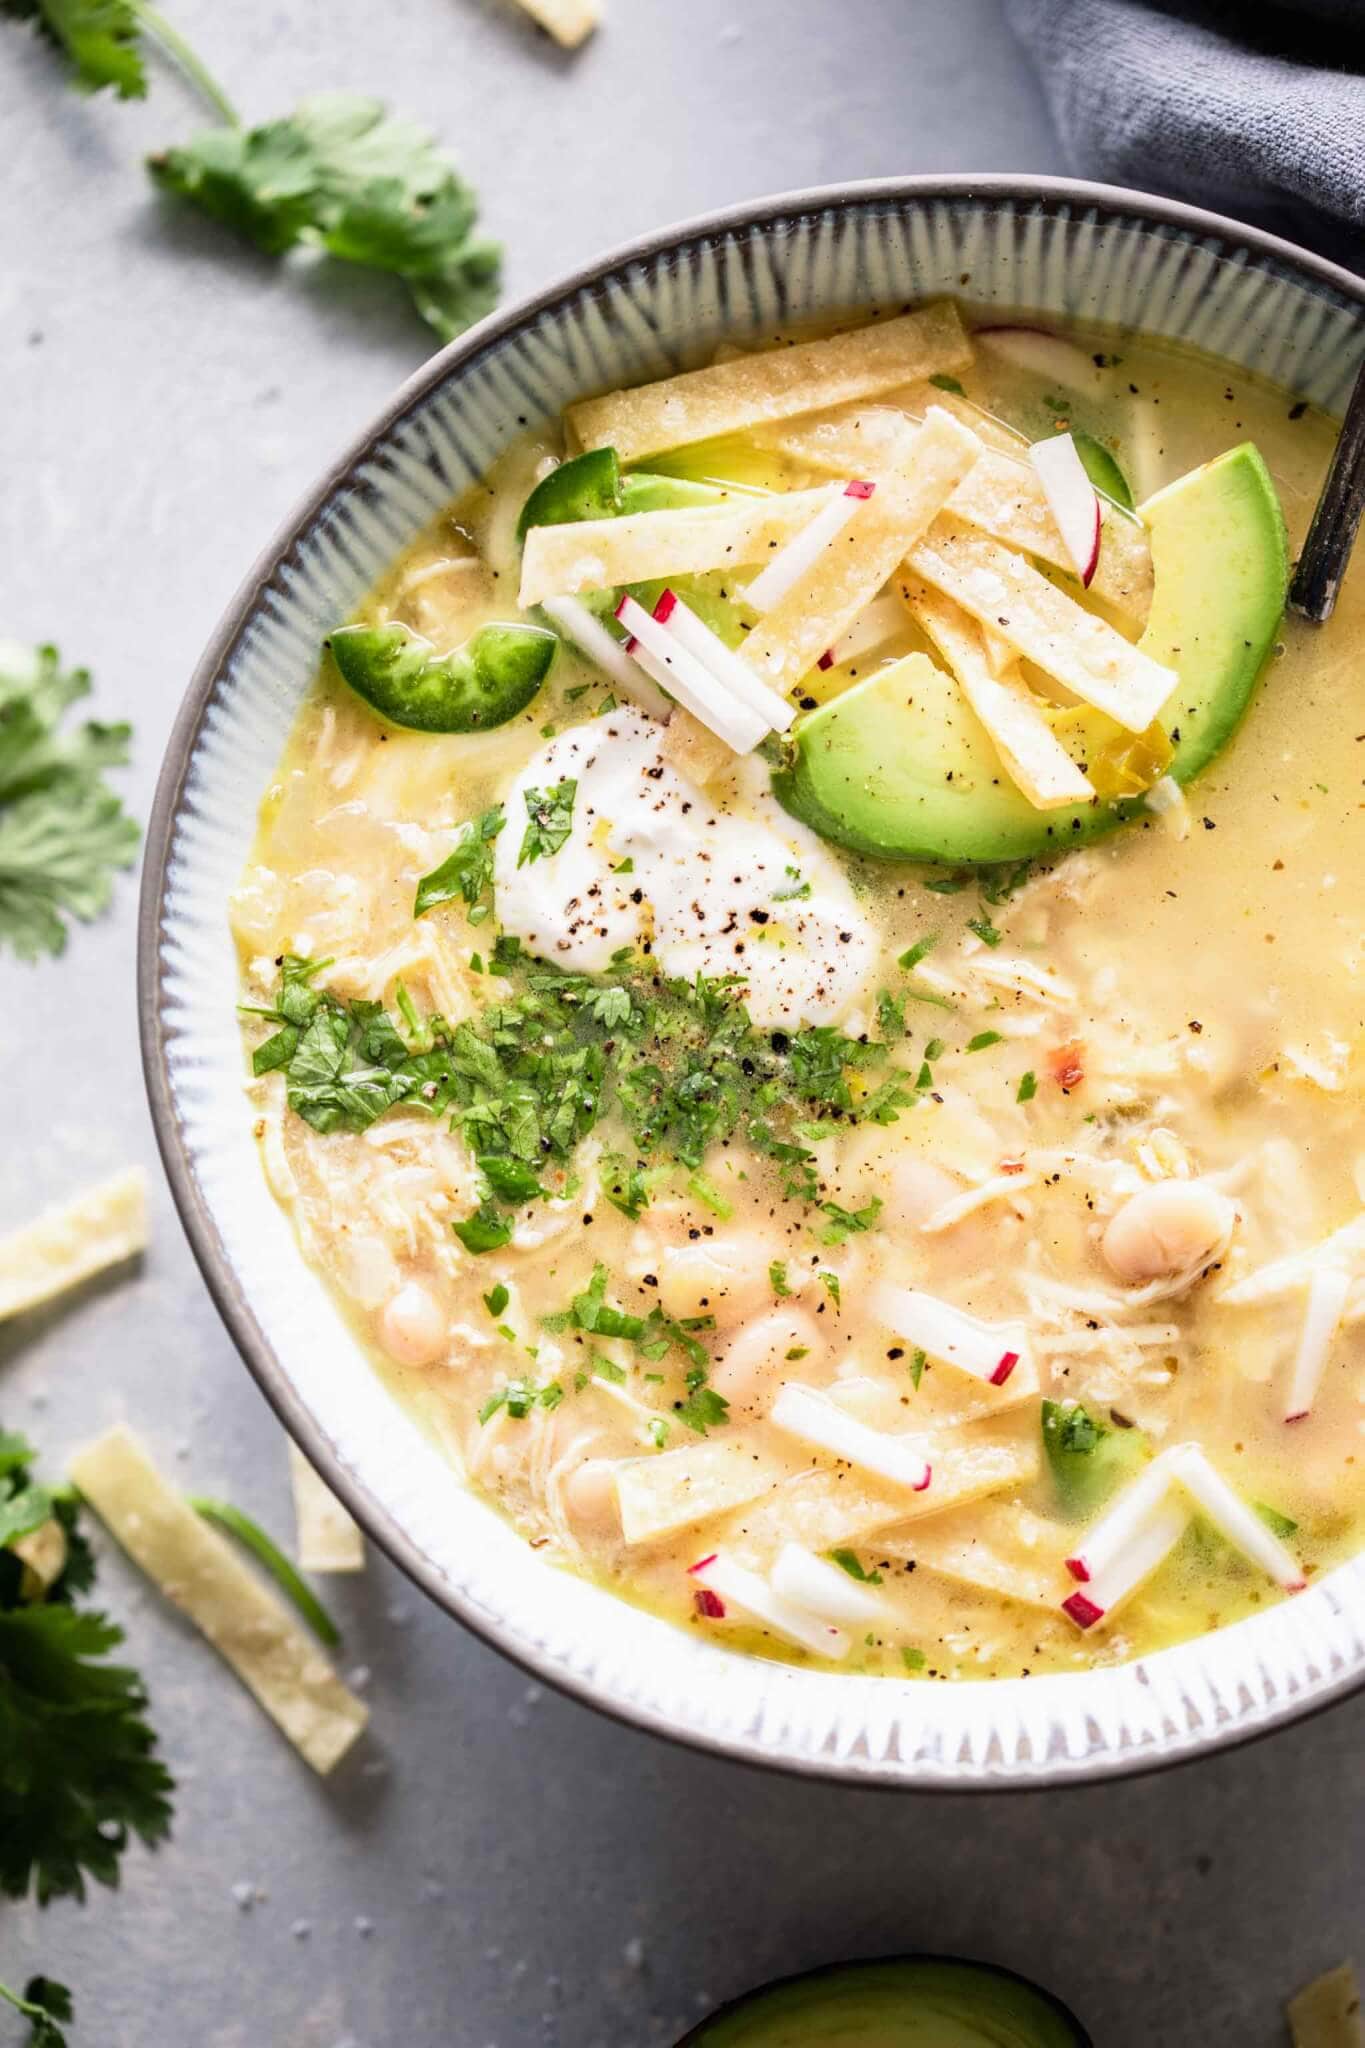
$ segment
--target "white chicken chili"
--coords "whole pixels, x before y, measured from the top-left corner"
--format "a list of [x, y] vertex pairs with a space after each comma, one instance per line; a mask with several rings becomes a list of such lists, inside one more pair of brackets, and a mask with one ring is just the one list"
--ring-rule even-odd
[[233, 901], [254, 1112], [268, 1181], [394, 1393], [544, 1557], [740, 1651], [898, 1677], [970, 1678], [1083, 1668], [1156, 1649], [1288, 1597], [1359, 1546], [1365, 1505], [1365, 907], [1365, 815], [1353, 662], [1365, 620], [1358, 570], [1326, 629], [1282, 619], [1286, 570], [1331, 447], [1331, 422], [1215, 362], [1114, 339], [971, 327], [944, 304], [773, 345], [569, 409], [562, 433], [523, 438], [397, 562], [353, 623], [337, 625], [262, 812], [258, 843]]

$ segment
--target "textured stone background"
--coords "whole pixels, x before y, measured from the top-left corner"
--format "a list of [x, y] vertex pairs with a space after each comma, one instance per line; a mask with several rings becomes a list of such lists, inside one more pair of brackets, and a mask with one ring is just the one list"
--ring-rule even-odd
[[[374, 1738], [333, 1786], [316, 1784], [205, 1649], [113, 1558], [103, 1582], [153, 1683], [156, 1718], [181, 1785], [175, 1840], [157, 1856], [129, 1854], [122, 1893], [46, 1912], [0, 1906], [0, 1974], [49, 1967], [77, 1987], [83, 2048], [596, 2048], [663, 2048], [703, 2006], [769, 1975], [843, 1955], [919, 1947], [974, 1953], [1034, 1972], [1076, 2004], [1104, 2048], [1271, 2048], [1284, 1992], [1360, 1944], [1363, 1704], [1256, 1748], [1156, 1780], [1052, 1797], [908, 1798], [795, 1784], [674, 1751], [543, 1694], [421, 1601], [383, 1561], [338, 1593], [350, 1666], [369, 1666]], [[131, 801], [145, 816], [165, 735], [193, 662], [246, 567], [298, 494], [427, 349], [426, 335], [385, 281], [333, 272], [286, 276], [198, 222], [162, 213], [139, 168], [140, 152], [183, 136], [199, 112], [164, 71], [140, 108], [67, 95], [43, 51], [0, 27], [0, 632], [59, 641], [96, 670], [100, 711], [138, 722]], [[244, 111], [260, 119], [318, 87], [371, 87], [432, 124], [456, 149], [508, 250], [508, 293], [535, 288], [614, 241], [707, 206], [813, 181], [899, 172], [1063, 169], [1033, 81], [988, 0], [615, 0], [609, 28], [575, 60], [556, 55], [495, 0], [333, 0], [331, 5], [169, 0]], [[0, 1335], [0, 1404], [56, 1458], [117, 1415], [132, 1417], [170, 1468], [288, 1529], [284, 1444], [212, 1312], [157, 1175], [136, 1055], [133, 994], [134, 886], [123, 884], [114, 916], [76, 938], [65, 961], [31, 971], [0, 961], [5, 1134], [0, 1153], [0, 1224], [134, 1156], [154, 1171], [156, 1241], [141, 1276]]]

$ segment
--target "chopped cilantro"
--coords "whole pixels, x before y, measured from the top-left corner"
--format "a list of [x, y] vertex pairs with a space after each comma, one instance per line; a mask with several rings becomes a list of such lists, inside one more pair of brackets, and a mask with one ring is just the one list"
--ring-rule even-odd
[[577, 785], [576, 779], [567, 778], [543, 791], [534, 787], [526, 788], [524, 799], [529, 821], [518, 853], [518, 869], [540, 858], [553, 856], [566, 844], [571, 832]]
[[912, 1351], [909, 1372], [913, 1387], [918, 1391], [927, 1362], [927, 1355], [924, 1349], [917, 1347]]
[[802, 900], [810, 898], [812, 891], [812, 884], [802, 878], [799, 868], [789, 864], [783, 869], [787, 880], [773, 891], [772, 900], [777, 901]]
[[875, 1226], [883, 1204], [880, 1197], [872, 1197], [868, 1203], [856, 1211], [851, 1211], [832, 1201], [820, 1203], [821, 1212], [832, 1219], [820, 1233], [820, 1242], [835, 1246], [846, 1241], [850, 1236], [868, 1231]]
[[484, 1305], [495, 1320], [502, 1316], [509, 1303], [510, 1295], [508, 1288], [501, 1282], [483, 1296]]
[[548, 1411], [552, 1411], [558, 1407], [565, 1397], [564, 1388], [558, 1380], [551, 1380], [541, 1388], [538, 1397], [539, 1406]]
[[964, 386], [956, 377], [946, 373], [935, 373], [928, 380], [934, 387], [960, 397], [966, 397]]
[[608, 1277], [606, 1265], [596, 1262], [588, 1288], [575, 1296], [571, 1305], [572, 1323], [580, 1330], [610, 1338], [623, 1338], [631, 1342], [644, 1334], [647, 1319], [626, 1312], [605, 1300]]
[[924, 886], [933, 893], [944, 895], [951, 895], [959, 893], [967, 887], [970, 878], [965, 875], [953, 875], [926, 879]]
[[1034, 864], [1031, 859], [1025, 858], [1015, 863], [1001, 863], [978, 870], [977, 878], [981, 896], [986, 905], [997, 906], [1011, 899], [1031, 874]]
[[994, 1030], [987, 1030], [973, 1036], [968, 1042], [965, 1050], [969, 1053], [975, 1053], [989, 1048], [1003, 1041], [1003, 1034]]
[[1037, 1083], [1034, 1071], [1030, 1070], [1024, 1073], [1019, 1082], [1016, 1097], [1018, 1103], [1026, 1103], [1034, 1098], [1037, 1092]]
[[870, 1572], [862, 1565], [855, 1551], [847, 1547], [841, 1547], [830, 1550], [829, 1556], [847, 1575], [862, 1584], [879, 1585], [883, 1583], [882, 1574], [874, 1568]]
[[504, 1203], [519, 1206], [544, 1196], [546, 1192], [532, 1168], [521, 1160], [500, 1154], [479, 1154], [478, 1164], [493, 1195]]
[[649, 1201], [648, 1181], [644, 1168], [637, 1162], [633, 1164], [626, 1155], [616, 1152], [607, 1152], [601, 1160], [601, 1188], [606, 1198], [615, 1208], [632, 1221], [638, 1220]]
[[989, 949], [997, 948], [1002, 942], [1003, 935], [988, 918], [980, 917], [967, 919], [967, 926]]
[[906, 1030], [905, 1005], [903, 999], [899, 999], [886, 990], [880, 990], [877, 999], [878, 1027], [885, 1041], [893, 1041], [905, 1036]]
[[687, 1184], [688, 1190], [707, 1209], [721, 1220], [729, 1220], [734, 1214], [733, 1204], [723, 1196], [706, 1175], [695, 1173], [689, 1177]]
[[675, 1405], [678, 1418], [695, 1433], [705, 1436], [710, 1427], [724, 1425], [729, 1419], [729, 1403], [713, 1389], [700, 1382], [691, 1386], [686, 1399]]
[[480, 1254], [503, 1247], [511, 1240], [511, 1228], [489, 1201], [483, 1201], [472, 1215], [452, 1225], [453, 1232], [470, 1254]]
[[619, 875], [632, 874], [634, 870], [633, 857], [626, 857], [613, 867], [612, 872]]
[[841, 1290], [839, 1277], [830, 1270], [821, 1270], [819, 1277], [837, 1308], [841, 1306]]
[[938, 942], [940, 934], [935, 933], [924, 936], [899, 956], [897, 965], [908, 971], [913, 970], [931, 952]]
[[493, 843], [506, 825], [502, 804], [497, 804], [461, 826], [454, 849], [438, 867], [419, 881], [412, 914], [417, 919], [433, 908], [459, 899], [466, 904], [468, 921], [474, 925], [486, 920], [492, 909], [491, 893], [494, 862]]
[[939, 1059], [946, 1049], [944, 1040], [934, 1037], [927, 1041], [924, 1050], [924, 1056], [927, 1060], [932, 1061]]
[[669, 1424], [665, 1418], [657, 1416], [650, 1419], [647, 1425], [648, 1434], [657, 1449], [662, 1450], [667, 1442], [669, 1433]]
[[902, 1646], [901, 1654], [906, 1670], [912, 1672], [917, 1672], [925, 1668], [927, 1661], [926, 1655], [921, 1649], [911, 1646]]
[[774, 1294], [779, 1298], [785, 1298], [790, 1295], [791, 1289], [789, 1284], [786, 1263], [782, 1261], [773, 1261], [768, 1268], [770, 1283]]

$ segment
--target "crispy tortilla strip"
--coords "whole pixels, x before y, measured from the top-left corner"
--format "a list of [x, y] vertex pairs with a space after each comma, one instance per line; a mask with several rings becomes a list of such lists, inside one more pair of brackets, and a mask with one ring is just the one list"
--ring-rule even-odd
[[626, 464], [658, 452], [876, 394], [935, 373], [967, 367], [973, 350], [954, 305], [943, 301], [916, 312], [815, 341], [751, 353], [644, 386], [580, 403], [567, 413], [571, 435], [582, 449], [612, 445]]
[[624, 1538], [628, 1545], [648, 1542], [742, 1505], [771, 1490], [783, 1476], [784, 1467], [743, 1438], [712, 1439], [650, 1457], [623, 1462], [616, 1472], [616, 1488]]
[[976, 1423], [962, 1428], [928, 1432], [914, 1440], [933, 1467], [930, 1487], [917, 1494], [872, 1480], [847, 1465], [824, 1459], [813, 1460], [811, 1469], [784, 1480], [751, 1510], [740, 1509], [731, 1519], [725, 1538], [747, 1562], [771, 1560], [785, 1541], [794, 1541], [820, 1552], [953, 1507], [1036, 1478], [1040, 1467], [1040, 1434], [1035, 1413], [997, 1423]]
[[905, 469], [881, 479], [832, 542], [747, 637], [741, 653], [763, 682], [783, 693], [791, 691], [845, 633], [894, 572], [898, 561], [926, 531], [982, 451], [974, 436], [939, 408], [932, 408], [916, 434]]
[[735, 499], [733, 503], [630, 514], [616, 518], [533, 527], [526, 537], [519, 601], [524, 609], [548, 597], [574, 595], [583, 591], [755, 564], [792, 540], [838, 489], [825, 485], [812, 490]]
[[1011, 779], [1036, 808], [1044, 810], [1083, 803], [1095, 797], [1094, 788], [1053, 733], [1015, 664], [1012, 675], [993, 676], [978, 624], [950, 599], [920, 582], [906, 585], [912, 613], [951, 667], [973, 711], [990, 736]]
[[76, 1455], [69, 1468], [71, 1478], [111, 1532], [166, 1596], [194, 1621], [313, 1768], [324, 1775], [342, 1758], [368, 1722], [368, 1709], [348, 1691], [278, 1599], [156, 1470], [132, 1434], [121, 1425]]
[[909, 556], [908, 570], [948, 595], [974, 617], [994, 626], [1017, 650], [1072, 693], [1135, 732], [1146, 731], [1178, 684], [1178, 676], [1122, 637], [1111, 625], [1083, 608], [1048, 581], [1020, 555], [977, 532], [952, 514], [943, 514]]
[[101, 1271], [130, 1259], [145, 1249], [148, 1239], [145, 1174], [133, 1167], [86, 1191], [63, 1207], [44, 1211], [31, 1223], [0, 1242], [0, 1320], [35, 1307], [75, 1287]]
[[601, 9], [596, 0], [515, 0], [517, 4], [564, 49], [577, 48], [601, 22]]
[[1353, 1966], [1344, 1963], [1312, 1981], [1287, 2002], [1286, 2012], [1293, 2048], [1361, 2048], [1365, 2037], [1362, 2032], [1360, 1992]]
[[297, 1561], [304, 1571], [324, 1573], [364, 1571], [365, 1563], [363, 1533], [293, 1441], [288, 1441], [288, 1450], [291, 1484], [295, 1512]]
[[[1000, 541], [1074, 576], [1074, 566], [1035, 469], [1017, 456], [989, 446], [949, 499], [948, 512]], [[915, 429], [907, 414], [880, 406], [846, 409], [828, 418], [770, 430], [763, 442], [785, 456], [823, 474], [878, 478], [905, 465]], [[1092, 594], [1140, 624], [1145, 622], [1154, 589], [1150, 544], [1143, 525], [1102, 500], [1102, 535], [1099, 561], [1090, 587]], [[924, 385], [929, 401], [950, 409], [961, 422], [972, 427], [976, 409]]]
[[968, 1514], [953, 1512], [932, 1518], [906, 1532], [884, 1532], [877, 1540], [878, 1555], [897, 1561], [909, 1561], [957, 1581], [1036, 1607], [1054, 1611], [1074, 1586], [1063, 1561], [1071, 1539], [1066, 1529], [1012, 1502], [973, 1506]]

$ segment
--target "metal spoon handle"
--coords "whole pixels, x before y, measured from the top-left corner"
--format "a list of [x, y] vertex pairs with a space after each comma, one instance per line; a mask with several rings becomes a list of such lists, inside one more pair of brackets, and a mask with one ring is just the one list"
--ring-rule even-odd
[[1321, 624], [1331, 616], [1365, 506], [1365, 363], [1362, 364], [1290, 589], [1289, 605], [1310, 620]]

